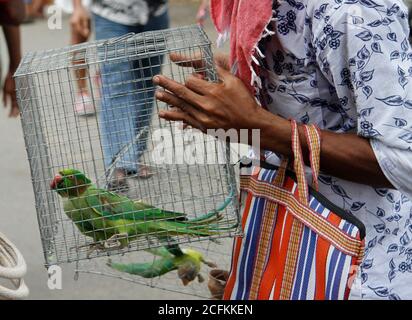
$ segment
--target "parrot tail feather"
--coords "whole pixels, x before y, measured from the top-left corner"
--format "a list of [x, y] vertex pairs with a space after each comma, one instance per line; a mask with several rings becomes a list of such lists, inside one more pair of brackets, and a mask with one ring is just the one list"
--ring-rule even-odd
[[214, 222], [219, 221], [224, 218], [223, 217], [223, 213], [222, 212], [232, 203], [235, 198], [235, 191], [233, 187], [232, 189], [227, 197], [221, 205], [217, 208], [203, 215], [198, 218], [196, 218], [185, 221], [185, 223], [190, 224], [201, 224]]
[[185, 221], [186, 224], [193, 225], [203, 225], [209, 223], [216, 222], [221, 220], [225, 217], [224, 216], [221, 212], [215, 211], [214, 211], [198, 218], [187, 220], [189, 221]]

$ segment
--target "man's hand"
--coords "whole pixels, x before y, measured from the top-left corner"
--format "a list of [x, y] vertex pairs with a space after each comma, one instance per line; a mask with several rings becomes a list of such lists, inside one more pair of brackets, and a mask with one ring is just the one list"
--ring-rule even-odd
[[10, 107], [9, 117], [13, 118], [18, 117], [19, 113], [20, 113], [18, 104], [17, 102], [15, 86], [15, 82], [10, 71], [8, 73], [5, 79], [3, 90], [3, 103], [5, 108], [7, 108], [10, 103], [11, 109]]
[[[193, 56], [189, 56], [174, 52], [170, 54], [170, 60], [178, 65], [182, 67], [192, 67], [196, 70], [200, 70], [205, 67], [204, 62], [201, 55], [197, 54]], [[222, 53], [214, 53], [214, 61], [216, 66], [220, 67], [228, 72], [230, 69], [230, 62], [229, 55]]]
[[227, 71], [230, 71], [230, 60], [229, 55], [221, 53], [218, 53], [214, 55], [214, 60], [216, 65]]
[[75, 7], [73, 13], [71, 17], [70, 22], [73, 32], [74, 32], [80, 35], [85, 38], [89, 37], [91, 32], [90, 29], [90, 18], [89, 14], [85, 8], [80, 5]]
[[195, 75], [189, 77], [184, 85], [160, 75], [153, 78], [154, 83], [164, 88], [165, 91], [156, 91], [156, 98], [164, 102], [173, 107], [173, 110], [161, 111], [159, 117], [173, 121], [182, 121], [204, 132], [208, 129], [251, 129], [258, 128], [256, 121], [262, 110], [241, 80], [234, 76], [228, 71], [220, 67], [217, 67], [218, 72], [221, 82], [217, 83], [213, 83], [206, 81]]

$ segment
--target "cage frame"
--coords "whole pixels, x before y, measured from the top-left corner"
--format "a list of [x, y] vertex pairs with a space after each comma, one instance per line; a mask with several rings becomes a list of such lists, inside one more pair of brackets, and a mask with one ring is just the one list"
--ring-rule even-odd
[[[144, 249], [134, 248], [120, 249], [116, 251], [104, 251], [93, 257], [80, 256], [77, 251], [77, 257], [73, 258], [61, 259], [53, 257], [56, 252], [56, 243], [55, 236], [59, 231], [59, 227], [62, 221], [58, 214], [62, 215], [61, 204], [56, 204], [55, 195], [41, 187], [39, 180], [44, 182], [44, 177], [52, 177], [54, 166], [50, 154], [48, 138], [43, 128], [35, 125], [31, 128], [26, 123], [42, 124], [42, 115], [32, 111], [35, 109], [40, 110], [42, 100], [41, 93], [36, 90], [36, 77], [47, 74], [64, 70], [70, 75], [77, 70], [86, 68], [90, 72], [91, 66], [99, 66], [107, 62], [110, 54], [108, 47], [125, 44], [123, 56], [113, 57], [110, 63], [143, 59], [152, 57], [151, 52], [137, 53], [128, 56], [128, 44], [140, 37], [153, 36], [156, 50], [156, 34], [162, 32], [183, 32], [187, 30], [192, 33], [198, 32], [201, 43], [187, 43], [188, 47], [172, 48], [165, 47], [164, 52], [155, 51], [157, 55], [164, 55], [174, 51], [179, 51], [198, 46], [202, 47], [202, 54], [207, 53], [210, 65], [205, 70], [207, 78], [211, 81], [219, 81], [213, 63], [213, 54], [211, 50], [211, 43], [203, 29], [198, 26], [187, 26], [158, 31], [151, 31], [140, 34], [127, 34], [118, 38], [96, 41], [89, 43], [42, 51], [29, 53], [24, 56], [20, 65], [14, 75], [17, 91], [17, 97], [21, 110], [21, 119], [27, 155], [29, 161], [32, 184], [35, 198], [36, 213], [38, 222], [46, 267], [104, 256], [120, 255], [126, 253], [139, 251]], [[229, 142], [225, 142], [225, 157], [230, 160], [224, 165], [226, 183], [233, 191], [231, 209], [237, 220], [237, 225], [231, 231], [221, 235], [211, 236], [206, 239], [196, 239], [192, 242], [231, 238], [242, 235], [238, 199], [238, 189], [235, 168], [230, 162], [231, 147]], [[99, 48], [105, 48], [104, 59], [98, 52]], [[91, 46], [95, 49], [94, 56], [88, 55]], [[93, 104], [96, 104], [95, 92], [91, 91]], [[179, 244], [190, 244], [191, 240], [175, 242]], [[162, 246], [160, 242], [152, 245], [153, 247]], [[70, 56], [76, 57], [77, 63]], [[34, 97], [27, 101], [27, 96]], [[59, 55], [65, 56], [59, 60]], [[22, 91], [25, 86], [27, 92]], [[90, 75], [87, 80], [91, 81]], [[55, 214], [50, 214], [51, 210]]]

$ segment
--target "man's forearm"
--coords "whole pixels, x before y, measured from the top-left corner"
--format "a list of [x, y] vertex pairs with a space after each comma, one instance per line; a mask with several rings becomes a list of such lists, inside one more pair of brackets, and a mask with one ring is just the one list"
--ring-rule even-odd
[[8, 49], [8, 51], [10, 59], [10, 63], [9, 67], [12, 72], [14, 72], [17, 68], [21, 60], [21, 43], [20, 28], [17, 26], [3, 26], [3, 29]]
[[[393, 188], [392, 184], [388, 181], [381, 169], [373, 150], [368, 140], [353, 134], [339, 134], [323, 130], [322, 135], [321, 158], [321, 170], [326, 173], [343, 179], [376, 187]], [[290, 122], [275, 115], [267, 113], [261, 116], [261, 146], [263, 149], [270, 150], [288, 157], [292, 157], [291, 143], [291, 127]], [[307, 165], [309, 161], [309, 151], [304, 132], [302, 126], [299, 129], [302, 151]]]

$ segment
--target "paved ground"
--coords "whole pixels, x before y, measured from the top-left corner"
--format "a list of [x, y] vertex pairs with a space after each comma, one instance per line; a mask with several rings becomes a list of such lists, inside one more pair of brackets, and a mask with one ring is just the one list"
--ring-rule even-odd
[[[5, 112], [0, 112], [0, 166], [1, 170], [0, 179], [0, 230], [7, 235], [20, 249], [25, 257], [28, 264], [28, 273], [26, 280], [31, 290], [31, 299], [137, 299], [188, 298], [181, 295], [135, 285], [118, 280], [102, 278], [97, 276], [83, 275], [78, 282], [73, 280], [73, 265], [65, 266], [63, 270], [63, 290], [57, 291], [50, 291], [47, 287], [47, 275], [43, 263], [42, 252], [35, 214], [34, 199], [30, 178], [29, 169], [19, 120], [11, 120], [7, 118]], [[63, 30], [49, 31], [45, 20], [23, 27], [23, 47], [25, 52], [63, 46], [67, 45], [69, 38], [68, 22], [66, 17]], [[193, 23], [196, 10], [196, 2], [177, 0], [171, 4], [171, 16], [173, 26]], [[215, 40], [215, 33], [209, 23], [207, 30], [211, 38]]]

